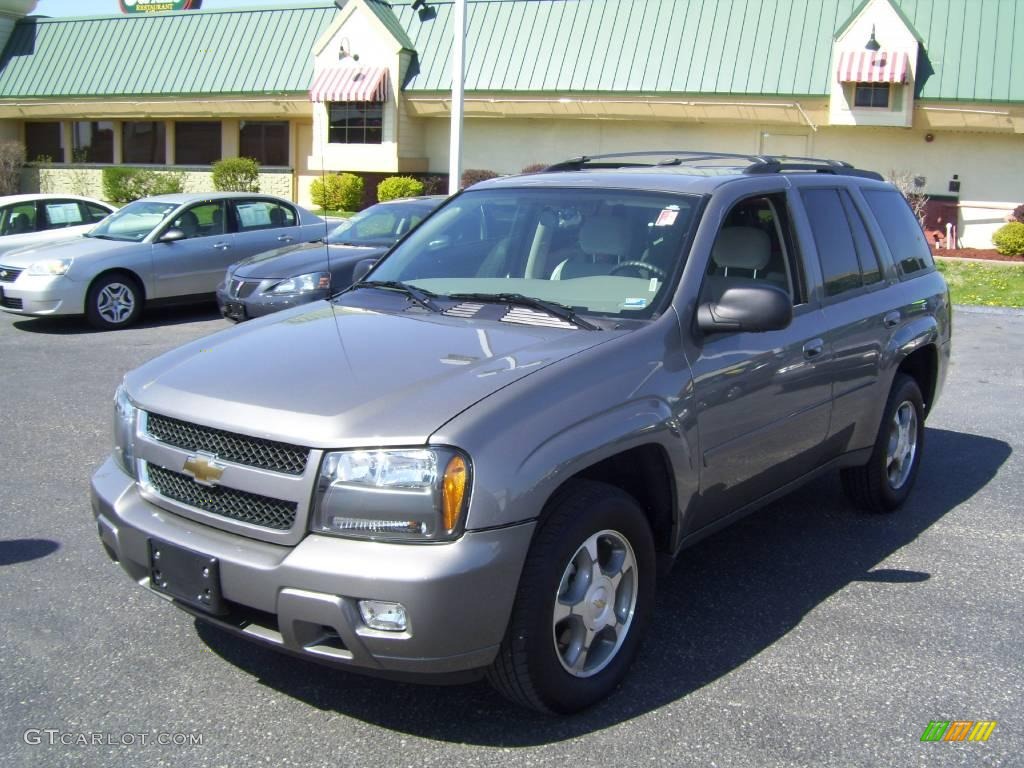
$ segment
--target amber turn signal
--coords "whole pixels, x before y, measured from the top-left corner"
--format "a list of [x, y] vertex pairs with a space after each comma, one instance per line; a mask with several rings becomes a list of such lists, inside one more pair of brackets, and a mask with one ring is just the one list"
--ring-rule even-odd
[[450, 533], [457, 527], [462, 510], [468, 476], [466, 461], [460, 455], [455, 455], [449, 460], [443, 476], [442, 517], [443, 528]]

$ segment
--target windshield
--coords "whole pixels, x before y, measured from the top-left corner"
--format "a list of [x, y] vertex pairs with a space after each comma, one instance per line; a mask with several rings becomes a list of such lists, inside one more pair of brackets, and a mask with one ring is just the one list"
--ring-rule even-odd
[[91, 230], [86, 236], [108, 239], [137, 242], [141, 241], [172, 211], [179, 206], [175, 203], [144, 201], [137, 201], [129, 204], [112, 214]]
[[660, 309], [678, 277], [699, 197], [625, 190], [526, 188], [470, 191], [453, 200], [403, 241], [367, 278], [373, 281], [398, 281], [443, 296], [455, 294], [517, 294], [563, 305], [577, 312], [618, 317], [648, 318]]
[[425, 218], [435, 206], [421, 203], [389, 203], [382, 205], [376, 205], [352, 217], [338, 226], [327, 238], [327, 242], [333, 244], [363, 246], [374, 246], [391, 245]]

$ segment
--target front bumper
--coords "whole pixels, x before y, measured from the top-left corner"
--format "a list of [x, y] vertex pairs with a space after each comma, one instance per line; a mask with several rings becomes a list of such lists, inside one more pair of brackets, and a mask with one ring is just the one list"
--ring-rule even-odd
[[[109, 555], [139, 584], [149, 587], [148, 539], [154, 537], [218, 559], [222, 592], [232, 611], [227, 617], [208, 616], [181, 604], [189, 612], [247, 637], [311, 659], [366, 672], [446, 675], [489, 666], [503, 637], [535, 524], [529, 523], [465, 534], [450, 544], [405, 545], [353, 540], [310, 534], [294, 547], [253, 540], [174, 515], [142, 498], [134, 482], [109, 458], [92, 478], [91, 497], [100, 537]], [[357, 602], [360, 598], [402, 602], [408, 613], [409, 627], [404, 633], [372, 630], [361, 621]]]
[[216, 292], [217, 302], [221, 315], [226, 319], [237, 322], [260, 317], [293, 307], [310, 303], [327, 298], [330, 294], [330, 290], [322, 290], [296, 295], [272, 296], [256, 292], [245, 298], [234, 297], [230, 295], [224, 284], [220, 284]]
[[64, 315], [76, 315], [83, 314], [85, 301], [83, 285], [75, 282], [64, 276], [34, 276], [23, 273], [13, 282], [0, 282], [0, 288], [3, 294], [0, 298], [0, 308], [10, 313], [37, 316]]

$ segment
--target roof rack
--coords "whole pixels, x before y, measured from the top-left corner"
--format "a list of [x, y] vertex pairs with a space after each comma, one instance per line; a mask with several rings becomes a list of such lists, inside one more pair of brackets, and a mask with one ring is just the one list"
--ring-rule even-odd
[[[551, 165], [543, 172], [574, 171], [589, 169], [682, 166], [701, 167], [702, 161], [738, 161], [733, 163], [722, 163], [712, 167], [735, 168], [745, 174], [764, 174], [794, 171], [853, 176], [882, 180], [881, 175], [876, 172], [858, 169], [846, 162], [819, 158], [773, 155], [743, 154], [681, 150], [660, 150], [616, 153], [577, 157]], [[640, 162], [626, 158], [662, 158], [654, 162]]]

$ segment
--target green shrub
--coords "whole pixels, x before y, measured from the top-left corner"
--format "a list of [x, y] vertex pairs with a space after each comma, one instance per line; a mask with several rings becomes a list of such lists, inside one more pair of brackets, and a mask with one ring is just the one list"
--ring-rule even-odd
[[148, 169], [109, 167], [102, 170], [102, 186], [104, 199], [113, 202], [127, 203], [142, 198], [157, 195], [183, 192], [185, 178], [184, 173], [174, 172], [158, 172]]
[[21, 169], [25, 162], [25, 146], [18, 141], [1, 141], [0, 146], [0, 195], [11, 195], [19, 192]]
[[484, 169], [466, 169], [462, 174], [460, 178], [461, 188], [465, 189], [477, 183], [488, 179], [495, 178], [500, 175], [493, 171]]
[[311, 199], [318, 208], [325, 210], [333, 210], [356, 211], [361, 207], [364, 185], [362, 177], [348, 173], [336, 174], [332, 173], [314, 180], [311, 185]]
[[395, 199], [420, 196], [424, 194], [424, 183], [414, 178], [405, 176], [394, 176], [382, 180], [377, 187], [377, 199], [381, 202]]
[[1015, 221], [1007, 224], [996, 231], [993, 235], [993, 242], [998, 252], [1004, 255], [1019, 256], [1024, 254], [1024, 223]]
[[240, 192], [259, 192], [259, 163], [251, 158], [239, 157], [221, 159], [212, 165], [212, 178], [214, 187], [217, 191]]

